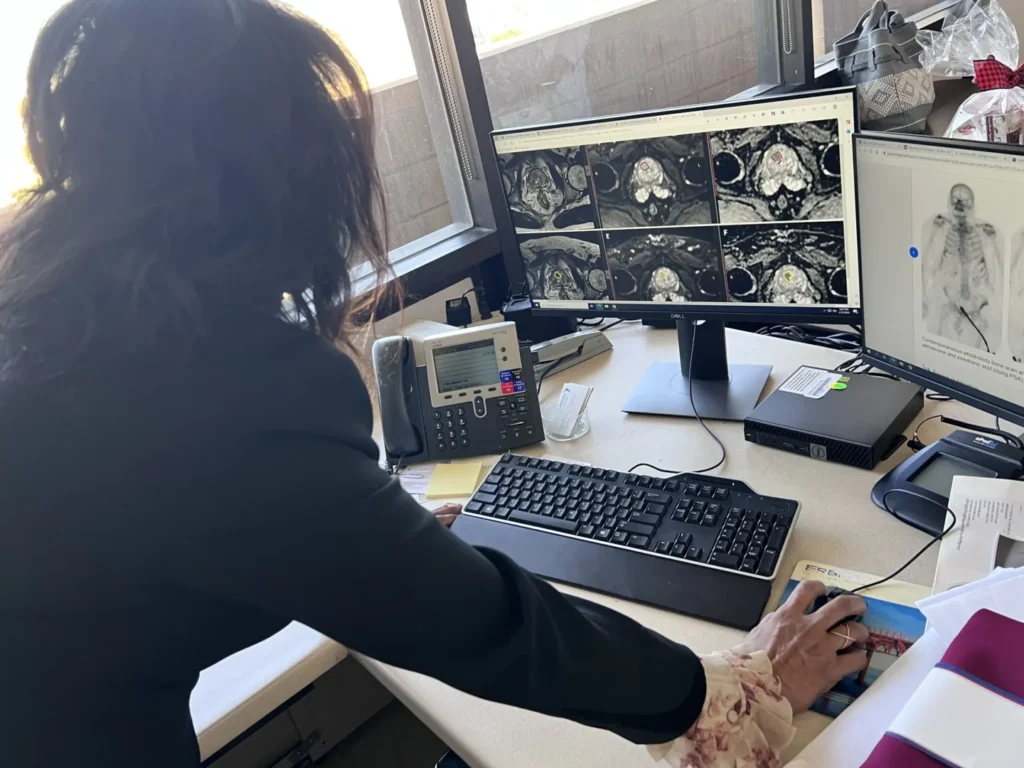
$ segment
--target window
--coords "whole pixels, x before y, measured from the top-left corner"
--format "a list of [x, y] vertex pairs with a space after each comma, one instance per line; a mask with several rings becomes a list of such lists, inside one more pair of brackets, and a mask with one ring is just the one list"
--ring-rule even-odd
[[[423, 18], [406, 19], [398, 0], [292, 0], [291, 5], [338, 34], [363, 68], [372, 91], [377, 117], [377, 156], [384, 189], [388, 218], [388, 243], [394, 261], [409, 256], [471, 227], [472, 220], [432, 59], [414, 56], [415, 45], [422, 37], [422, 50], [429, 52]], [[25, 86], [25, 72], [37, 31], [66, 0], [37, 0], [6, 4], [0, 39], [0, 158], [0, 210], [12, 201], [16, 192], [35, 183], [34, 174], [26, 158], [20, 112]]]
[[755, 25], [756, 9], [764, 0], [718, 0], [698, 3], [682, 0], [467, 0], [495, 129], [723, 100], [760, 83]]
[[[816, 59], [832, 54], [834, 42], [853, 31], [861, 17], [873, 4], [874, 0], [813, 0], [814, 38], [814, 55]], [[890, 9], [899, 11], [907, 18], [936, 6], [936, 0], [900, 0], [890, 3]]]

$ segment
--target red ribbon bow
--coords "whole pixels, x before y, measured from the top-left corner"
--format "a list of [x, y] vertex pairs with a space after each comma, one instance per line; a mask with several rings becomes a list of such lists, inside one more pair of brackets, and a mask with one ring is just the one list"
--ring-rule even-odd
[[983, 91], [998, 89], [1007, 89], [1024, 86], [1024, 64], [1016, 70], [990, 56], [987, 60], [975, 60], [975, 84]]

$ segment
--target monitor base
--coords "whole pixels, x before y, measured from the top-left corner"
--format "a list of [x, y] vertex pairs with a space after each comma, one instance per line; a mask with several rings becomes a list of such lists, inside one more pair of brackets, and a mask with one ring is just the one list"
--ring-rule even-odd
[[678, 362], [654, 362], [624, 408], [625, 413], [687, 417], [695, 417], [690, 398], [690, 387], [693, 386], [693, 398], [701, 418], [714, 420], [743, 421], [757, 406], [772, 371], [771, 365], [732, 364], [728, 366], [729, 380], [711, 380], [689, 379], [683, 376]]
[[729, 364], [724, 323], [719, 321], [692, 320], [683, 315], [675, 317], [680, 360], [673, 362], [656, 362], [649, 369], [645, 377], [623, 409], [626, 413], [695, 417], [689, 390], [693, 387], [693, 401], [701, 418], [742, 422], [757, 406], [772, 370], [771, 365]]

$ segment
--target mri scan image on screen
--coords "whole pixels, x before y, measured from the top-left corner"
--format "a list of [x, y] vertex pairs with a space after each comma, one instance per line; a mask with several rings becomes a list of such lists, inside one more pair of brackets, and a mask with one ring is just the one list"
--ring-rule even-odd
[[707, 137], [703, 134], [620, 142], [593, 146], [587, 149], [596, 191], [600, 224], [605, 228], [708, 224], [715, 221]]
[[946, 210], [939, 212], [925, 224], [921, 240], [926, 244], [921, 259], [922, 281], [922, 312], [927, 332], [992, 355], [999, 350], [1002, 339], [1004, 277], [1005, 273], [1002, 238], [995, 226], [979, 217], [985, 213], [977, 210], [975, 195], [969, 184], [957, 183], [950, 188]]
[[608, 266], [612, 276], [612, 292], [615, 299], [675, 303], [704, 302], [721, 302], [726, 300], [722, 268], [722, 258], [717, 229], [713, 227], [689, 227], [676, 229], [642, 230], [624, 230], [604, 233]]
[[519, 245], [526, 272], [526, 279], [529, 295], [535, 299], [562, 300], [599, 300], [609, 298], [609, 282], [606, 262], [601, 250], [599, 233], [573, 233], [523, 237], [519, 238]]
[[812, 122], [714, 132], [710, 136], [720, 221], [725, 224], [844, 218], [841, 190], [841, 161], [838, 120]]
[[586, 154], [581, 147], [497, 155], [504, 190], [516, 231], [569, 230], [595, 229], [595, 217], [586, 165]]
[[722, 227], [722, 239], [729, 296], [731, 301], [776, 304], [843, 304], [847, 302], [847, 279], [843, 222], [819, 222], [803, 224], [755, 225]]

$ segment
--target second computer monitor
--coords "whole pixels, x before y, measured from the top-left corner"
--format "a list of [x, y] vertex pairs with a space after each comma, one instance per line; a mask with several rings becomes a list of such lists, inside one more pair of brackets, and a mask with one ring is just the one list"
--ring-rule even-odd
[[882, 368], [1018, 423], [1024, 423], [1024, 201], [1024, 150], [1001, 144], [865, 134], [856, 141], [863, 270], [866, 358]]
[[740, 102], [499, 132], [493, 136], [509, 212], [520, 252], [509, 279], [524, 283], [537, 311], [592, 316], [646, 317], [672, 313], [716, 319], [782, 321], [816, 320], [857, 321], [861, 311], [852, 136], [857, 125], [853, 92], [845, 90], [803, 95], [781, 100]]

